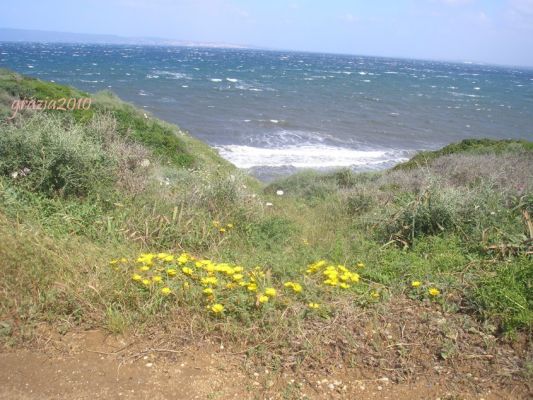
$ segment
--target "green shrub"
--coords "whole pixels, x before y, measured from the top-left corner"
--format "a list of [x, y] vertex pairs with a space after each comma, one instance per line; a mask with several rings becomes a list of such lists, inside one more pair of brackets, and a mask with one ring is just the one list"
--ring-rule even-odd
[[26, 188], [50, 196], [58, 195], [63, 196], [85, 196], [98, 186], [112, 184], [113, 177], [109, 170], [114, 161], [108, 157], [99, 144], [89, 139], [82, 127], [75, 125], [64, 126], [62, 118], [37, 114], [32, 117], [16, 124], [7, 124], [2, 127], [2, 133], [0, 137], [0, 175], [11, 178], [13, 182]]
[[413, 169], [421, 166], [425, 166], [440, 157], [447, 155], [464, 153], [475, 154], [501, 154], [505, 152], [518, 152], [522, 151], [533, 152], [533, 143], [523, 140], [519, 140], [471, 139], [466, 139], [457, 143], [453, 143], [435, 151], [424, 151], [419, 153], [406, 162], [399, 164], [393, 168], [394, 170]]
[[251, 244], [255, 247], [270, 250], [277, 248], [283, 245], [288, 244], [291, 237], [295, 232], [296, 228], [290, 220], [276, 216], [269, 217], [255, 224], [249, 225], [247, 235]]
[[385, 235], [382, 239], [389, 241], [393, 237], [405, 242], [412, 243], [418, 237], [428, 235], [437, 235], [446, 231], [451, 231], [456, 225], [458, 216], [457, 205], [455, 194], [451, 195], [451, 191], [443, 192], [434, 188], [416, 196], [409, 195], [401, 201], [400, 209], [392, 219], [386, 221], [380, 233]]
[[503, 329], [509, 331], [521, 328], [525, 328], [533, 326], [533, 269], [531, 265], [531, 259], [528, 257], [524, 257], [509, 263], [499, 263], [493, 272], [478, 281], [472, 293], [472, 301], [475, 309], [479, 311], [483, 317], [490, 317], [499, 322]]
[[118, 130], [123, 136], [131, 138], [150, 148], [155, 154], [160, 156], [169, 161], [173, 164], [180, 167], [186, 167], [194, 165], [194, 158], [187, 150], [183, 141], [177, 136], [175, 132], [160, 123], [151, 119], [147, 119], [140, 115], [134, 110], [126, 106], [111, 110], [112, 115], [115, 117], [118, 123]]
[[361, 191], [357, 191], [348, 195], [345, 200], [345, 206], [346, 212], [350, 215], [356, 215], [364, 213], [368, 211], [375, 205], [375, 201], [372, 196]]

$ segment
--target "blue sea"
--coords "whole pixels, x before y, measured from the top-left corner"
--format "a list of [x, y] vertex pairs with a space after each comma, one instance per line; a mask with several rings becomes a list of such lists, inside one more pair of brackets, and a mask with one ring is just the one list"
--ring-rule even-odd
[[156, 116], [180, 126], [218, 150], [223, 157], [265, 180], [306, 168], [321, 169], [348, 167], [357, 170], [375, 170], [389, 167], [424, 149], [435, 149], [452, 142], [471, 137], [533, 139], [533, 70], [487, 65], [344, 55], [255, 50], [113, 45], [14, 43], [0, 43], [0, 66], [42, 79], [70, 85], [92, 92], [108, 89]]

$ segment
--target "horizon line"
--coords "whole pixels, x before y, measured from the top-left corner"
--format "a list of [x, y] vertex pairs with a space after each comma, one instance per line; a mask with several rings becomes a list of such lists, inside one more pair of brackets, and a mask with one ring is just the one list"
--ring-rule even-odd
[[[0, 26], [0, 30], [43, 32], [57, 34], [68, 34], [105, 37], [108, 36], [126, 40], [134, 40], [160, 41], [164, 43], [133, 43], [84, 41], [38, 40], [10, 39], [6, 40], [0, 38], [0, 43], [33, 43], [56, 44], [82, 44], [105, 45], [127, 45], [161, 47], [176, 47], [191, 48], [198, 47], [222, 50], [256, 50], [276, 52], [284, 52], [348, 56], [361, 57], [368, 57], [420, 61], [426, 61], [467, 65], [474, 65], [487, 66], [533, 70], [533, 65], [527, 65], [505, 64], [475, 60], [455, 60], [443, 58], [434, 58], [414, 57], [395, 55], [362, 54], [341, 52], [312, 50], [304, 50], [285, 48], [277, 48], [260, 46], [249, 44], [243, 44], [209, 41], [200, 41], [189, 39], [173, 39], [154, 36], [153, 37], [141, 36], [138, 37], [104, 33], [91, 33], [75, 32], [57, 31], [38, 29], [17, 28], [3, 27]], [[164, 41], [173, 42], [181, 42], [180, 44], [166, 43]], [[190, 45], [186, 44], [189, 41]]]

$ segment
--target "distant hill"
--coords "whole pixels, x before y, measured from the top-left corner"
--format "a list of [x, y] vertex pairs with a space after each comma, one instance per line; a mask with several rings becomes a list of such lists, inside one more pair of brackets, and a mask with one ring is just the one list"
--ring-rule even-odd
[[143, 45], [179, 46], [196, 47], [233, 48], [249, 48], [248, 46], [214, 42], [201, 42], [177, 40], [153, 37], [124, 37], [115, 35], [101, 34], [93, 34], [35, 30], [4, 28], [0, 28], [0, 42], [30, 42], [53, 43], [77, 43], [100, 44], [120, 44]]

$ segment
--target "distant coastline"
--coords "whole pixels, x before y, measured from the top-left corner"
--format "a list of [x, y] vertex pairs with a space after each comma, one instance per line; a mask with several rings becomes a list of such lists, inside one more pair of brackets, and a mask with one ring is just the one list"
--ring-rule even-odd
[[98, 34], [76, 33], [53, 31], [21, 29], [5, 28], [0, 28], [0, 42], [25, 42], [44, 43], [95, 44], [134, 45], [176, 46], [185, 47], [227, 48], [228, 49], [242, 49], [253, 48], [250, 46], [237, 44], [214, 42], [208, 42], [170, 39], [154, 37], [127, 37], [116, 35]]

